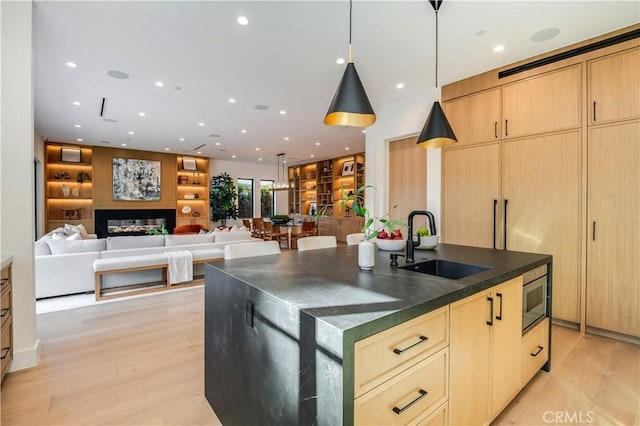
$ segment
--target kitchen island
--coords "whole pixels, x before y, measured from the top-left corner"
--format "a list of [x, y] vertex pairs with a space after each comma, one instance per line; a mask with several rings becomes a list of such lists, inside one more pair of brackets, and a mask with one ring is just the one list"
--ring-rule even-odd
[[[417, 397], [403, 394], [390, 411], [400, 422], [426, 420], [411, 411], [438, 404], [444, 407], [445, 421], [449, 418], [447, 413], [449, 361], [454, 359], [454, 347], [449, 348], [449, 307], [518, 278], [520, 300], [511, 303], [519, 311], [522, 305], [522, 273], [546, 266], [551, 272], [551, 256], [441, 244], [436, 250], [420, 251], [415, 255], [418, 263], [422, 258], [439, 259], [487, 267], [487, 270], [456, 280], [447, 279], [390, 266], [389, 252], [377, 250], [374, 271], [361, 271], [357, 265], [357, 246], [340, 246], [335, 248], [232, 260], [205, 266], [205, 395], [223, 424], [321, 424], [332, 425], [368, 422], [357, 414], [360, 401], [365, 401], [387, 385], [395, 385], [405, 375], [435, 359], [443, 389], [429, 392], [417, 387]], [[409, 343], [390, 348], [391, 358], [383, 353], [379, 358], [366, 346], [366, 342], [392, 338], [397, 334]], [[383, 371], [363, 379], [371, 362], [382, 365]], [[431, 338], [413, 330], [421, 328], [436, 330]], [[520, 336], [522, 320], [513, 318], [513, 325]], [[499, 316], [503, 314], [502, 293], [500, 299]], [[494, 309], [492, 304], [490, 318], [493, 323]], [[391, 366], [384, 367], [387, 357]], [[431, 414], [430, 407], [423, 414]], [[548, 352], [548, 341], [543, 347]]]

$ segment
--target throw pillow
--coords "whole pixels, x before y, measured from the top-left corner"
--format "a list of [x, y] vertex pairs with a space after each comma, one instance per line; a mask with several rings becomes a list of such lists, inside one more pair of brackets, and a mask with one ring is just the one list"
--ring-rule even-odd
[[80, 233], [79, 232], [74, 234], [73, 234], [65, 239], [67, 240], [81, 240], [83, 239]]
[[52, 239], [47, 241], [50, 250], [52, 255], [60, 254], [77, 253], [101, 251], [106, 250], [106, 239], [72, 240], [58, 240]]
[[76, 233], [80, 233], [82, 239], [86, 239], [88, 237], [88, 233], [84, 225], [80, 224], [76, 225], [72, 224], [65, 224], [64, 227], [64, 233], [67, 235], [72, 235]]

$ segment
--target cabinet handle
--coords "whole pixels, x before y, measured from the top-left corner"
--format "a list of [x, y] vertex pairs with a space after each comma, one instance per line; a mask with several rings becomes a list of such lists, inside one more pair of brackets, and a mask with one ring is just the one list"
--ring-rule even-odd
[[544, 348], [542, 346], [538, 346], [536, 350], [529, 354], [533, 357], [536, 357], [541, 353]]
[[392, 411], [399, 415], [400, 414], [409, 408], [423, 398], [428, 395], [428, 392], [422, 389], [419, 389], [418, 391], [420, 395], [405, 406], [401, 408], [396, 407], [394, 406]]
[[597, 222], [593, 221], [592, 226], [592, 240], [595, 241], [596, 241], [596, 223]]
[[497, 140], [498, 137], [498, 131], [497, 126], [498, 124], [496, 120], [494, 123], [494, 135]]
[[497, 295], [496, 295], [499, 299], [499, 315], [496, 315], [496, 319], [501, 321], [503, 318], [502, 319], [503, 309], [503, 297], [501, 293], [497, 293]]
[[508, 119], [505, 119], [505, 136], [508, 136]]
[[496, 230], [497, 210], [497, 206], [498, 200], [494, 198], [493, 203], [493, 249], [496, 249]]
[[394, 348], [393, 351], [395, 354], [399, 355], [408, 350], [428, 340], [428, 337], [427, 337], [420, 335], [419, 338], [420, 340], [417, 342], [403, 349]]
[[4, 286], [9, 280], [9, 278], [5, 278], [1, 280], [0, 285], [0, 286]]
[[9, 353], [11, 349], [10, 347], [6, 347], [2, 349], [3, 352], [1, 357], [0, 355], [0, 359], [3, 360], [6, 358]]
[[596, 101], [593, 101], [593, 122], [596, 122]]
[[487, 297], [487, 301], [489, 302], [490, 310], [490, 319], [491, 320], [487, 321], [487, 325], [492, 326], [493, 326], [493, 317], [494, 313], [493, 306], [493, 298], [491, 297]]
[[503, 242], [503, 249], [507, 251], [507, 213], [508, 199], [504, 199], [504, 213], [503, 224], [504, 222], [503, 237], [504, 241]]
[[3, 318], [7, 315], [10, 310], [10, 308], [3, 308], [1, 312], [0, 317]]

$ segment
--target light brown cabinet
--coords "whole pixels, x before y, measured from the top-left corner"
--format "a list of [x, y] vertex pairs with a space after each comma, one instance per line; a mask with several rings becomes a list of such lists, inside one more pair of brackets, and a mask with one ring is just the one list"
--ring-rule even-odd
[[549, 359], [549, 318], [545, 319], [530, 329], [527, 333], [522, 336], [521, 357], [521, 386], [525, 385], [530, 381]]
[[459, 98], [446, 103], [445, 104], [446, 115], [455, 133], [458, 140], [458, 146], [474, 144], [495, 141], [501, 139], [502, 130], [501, 109], [501, 88], [495, 88], [489, 90]]
[[521, 311], [523, 278], [520, 276], [490, 289], [451, 304], [450, 309], [450, 352], [451, 356], [450, 373], [449, 424], [458, 425], [485, 424], [494, 419], [520, 389], [520, 353], [522, 325]]
[[177, 197], [176, 206], [176, 225], [199, 224], [208, 229], [210, 223], [209, 218], [210, 207], [209, 202], [208, 158], [177, 155], [177, 188], [176, 193]]
[[0, 299], [1, 303], [0, 320], [0, 382], [2, 381], [13, 359], [13, 325], [12, 280], [12, 262], [3, 256], [2, 261], [3, 266], [0, 275]]
[[339, 217], [323, 216], [318, 218], [318, 235], [331, 235], [336, 236], [337, 241], [342, 242], [346, 242], [346, 235], [353, 233], [360, 233], [364, 224], [364, 218], [355, 216], [347, 217]]
[[640, 262], [640, 225], [639, 221], [640, 203], [640, 123], [636, 121], [590, 128], [589, 132], [588, 183], [588, 210], [586, 322], [588, 326], [633, 336], [640, 337]]
[[581, 114], [581, 64], [545, 73], [531, 78], [502, 86], [502, 96], [503, 138], [513, 138], [569, 129], [579, 127]]
[[613, 121], [640, 118], [640, 49], [636, 48], [593, 60], [588, 62], [587, 80], [588, 86], [589, 125], [601, 124]]

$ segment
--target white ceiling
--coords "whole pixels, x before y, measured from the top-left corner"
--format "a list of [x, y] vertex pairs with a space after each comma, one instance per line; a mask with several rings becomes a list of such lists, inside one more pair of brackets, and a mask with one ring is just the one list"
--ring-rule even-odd
[[[196, 154], [194, 148], [203, 144], [202, 155], [230, 161], [233, 154], [238, 161], [276, 163], [276, 153], [286, 152], [289, 163], [334, 157], [344, 155], [346, 146], [354, 152], [364, 151], [364, 134], [357, 128], [326, 127], [322, 121], [346, 65], [335, 64], [338, 57], [347, 57], [349, 5], [347, 1], [245, 1], [155, 2], [34, 1], [35, 90], [35, 131], [48, 140], [96, 145], [158, 151]], [[446, 0], [440, 9], [440, 84], [445, 84], [519, 60], [639, 22], [640, 1], [464, 1]], [[356, 1], [353, 5], [353, 57], [374, 109], [383, 104], [434, 88], [435, 13], [427, 1]], [[560, 34], [548, 41], [532, 42], [531, 35], [547, 28], [558, 28]], [[109, 69], [125, 72], [131, 77], [123, 80], [107, 76]], [[251, 22], [246, 26], [237, 25], [236, 18], [243, 14]], [[506, 46], [502, 53], [492, 52], [496, 43]], [[99, 114], [103, 96], [106, 100], [103, 118]], [[255, 110], [254, 105], [269, 105], [269, 110]], [[79, 65], [74, 69], [65, 65], [69, 60]], [[158, 80], [165, 82], [162, 89], [154, 85]], [[406, 85], [402, 90], [395, 87], [400, 81]], [[115, 123], [105, 122], [102, 118], [116, 119]], [[234, 105], [227, 101], [232, 97], [238, 100]]]

